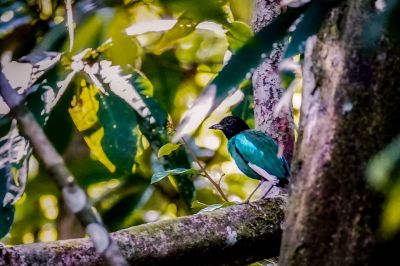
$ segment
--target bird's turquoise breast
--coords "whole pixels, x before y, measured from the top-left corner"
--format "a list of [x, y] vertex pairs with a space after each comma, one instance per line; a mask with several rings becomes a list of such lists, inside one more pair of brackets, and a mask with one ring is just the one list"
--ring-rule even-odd
[[234, 160], [237, 166], [245, 175], [254, 179], [256, 179], [260, 180], [262, 178], [248, 166], [248, 162], [246, 161], [245, 160], [239, 152], [236, 147], [235, 141], [236, 136], [233, 136], [228, 142], [228, 150], [230, 154]]

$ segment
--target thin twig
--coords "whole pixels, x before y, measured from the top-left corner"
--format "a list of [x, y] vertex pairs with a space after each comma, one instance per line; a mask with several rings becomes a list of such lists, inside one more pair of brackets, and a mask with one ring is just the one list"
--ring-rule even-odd
[[185, 139], [182, 136], [182, 140], [191, 156], [196, 162], [205, 175], [205, 176], [215, 187], [220, 194], [223, 199], [228, 202], [229, 201], [219, 185], [215, 182], [197, 158], [197, 157]]
[[66, 167], [63, 159], [58, 153], [48, 139], [43, 130], [29, 109], [25, 106], [22, 95], [19, 95], [11, 86], [8, 80], [0, 69], [0, 93], [4, 100], [10, 108], [12, 116], [17, 120], [21, 132], [30, 142], [38, 158], [43, 164], [49, 175], [54, 181], [62, 192], [63, 199], [68, 207], [75, 215], [85, 229], [92, 241], [97, 252], [104, 256], [106, 262], [110, 265], [114, 265], [123, 266], [128, 265], [117, 246], [108, 233], [100, 217], [89, 202], [83, 189], [79, 187], [70, 171]]
[[219, 177], [218, 185], [220, 186], [222, 180], [225, 175], [225, 173], [222, 173], [220, 179]]

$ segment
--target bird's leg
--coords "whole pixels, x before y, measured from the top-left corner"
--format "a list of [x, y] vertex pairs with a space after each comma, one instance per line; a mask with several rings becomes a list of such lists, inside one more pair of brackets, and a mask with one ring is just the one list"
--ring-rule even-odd
[[273, 183], [271, 183], [269, 188], [268, 189], [264, 194], [262, 197], [263, 199], [266, 198], [271, 191], [275, 186], [275, 184]]
[[261, 186], [265, 181], [266, 180], [262, 179], [257, 186], [251, 193], [248, 197], [243, 203], [247, 204], [247, 202], [248, 204], [251, 198], [254, 194]]

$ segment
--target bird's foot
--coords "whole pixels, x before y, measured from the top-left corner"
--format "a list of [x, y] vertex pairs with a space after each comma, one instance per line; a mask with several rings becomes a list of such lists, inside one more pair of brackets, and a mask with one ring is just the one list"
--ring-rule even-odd
[[273, 198], [279, 195], [280, 193], [280, 188], [278, 187], [274, 184], [270, 184], [270, 186], [266, 191], [262, 197], [262, 199], [269, 198]]
[[246, 204], [250, 203], [250, 198], [249, 196], [246, 200], [238, 204]]

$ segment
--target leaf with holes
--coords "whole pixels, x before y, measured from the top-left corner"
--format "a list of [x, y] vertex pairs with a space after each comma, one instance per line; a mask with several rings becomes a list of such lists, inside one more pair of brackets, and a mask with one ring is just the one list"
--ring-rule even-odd
[[0, 139], [0, 220], [1, 222], [0, 237], [2, 237], [8, 232], [13, 220], [14, 207], [13, 206], [22, 195], [24, 191], [27, 179], [27, 160], [31, 152], [31, 149], [29, 143], [18, 131], [15, 120], [13, 120], [8, 133]]
[[[0, 139], [0, 186], [5, 189], [1, 191], [0, 199], [1, 203], [0, 218], [2, 225], [1, 236], [7, 233], [13, 220], [14, 205], [22, 195], [25, 189], [28, 172], [28, 161], [31, 154], [31, 148], [27, 139], [20, 134], [15, 120], [8, 117], [2, 117], [2, 135]], [[28, 101], [28, 105], [35, 105], [36, 109], [32, 110], [35, 116], [44, 118], [39, 121], [43, 126], [51, 111], [57, 102], [59, 98], [56, 97], [57, 93], [51, 88], [47, 90], [51, 95], [47, 95], [37, 88], [41, 85], [33, 85], [41, 76], [58, 62], [61, 55], [58, 53], [49, 53], [46, 52], [30, 54], [16, 61], [7, 60], [3, 61], [3, 72], [13, 88], [18, 89], [20, 94], [32, 94]], [[2, 116], [10, 111], [8, 107], [4, 102], [0, 102], [0, 107]], [[40, 99], [40, 104], [34, 104], [35, 99]], [[45, 81], [39, 84], [45, 83]]]
[[[9, 82], [12, 88], [16, 89], [19, 92], [17, 93], [26, 95], [32, 93], [35, 87], [31, 87], [44, 73], [50, 69], [59, 61], [61, 57], [61, 53], [49, 52], [42, 52], [38, 53], [33, 53], [28, 55], [21, 58], [16, 61], [11, 60], [11, 58], [6, 56], [2, 58], [2, 71]], [[0, 97], [0, 118], [9, 113], [9, 109], [7, 105], [4, 101], [2, 97]]]

